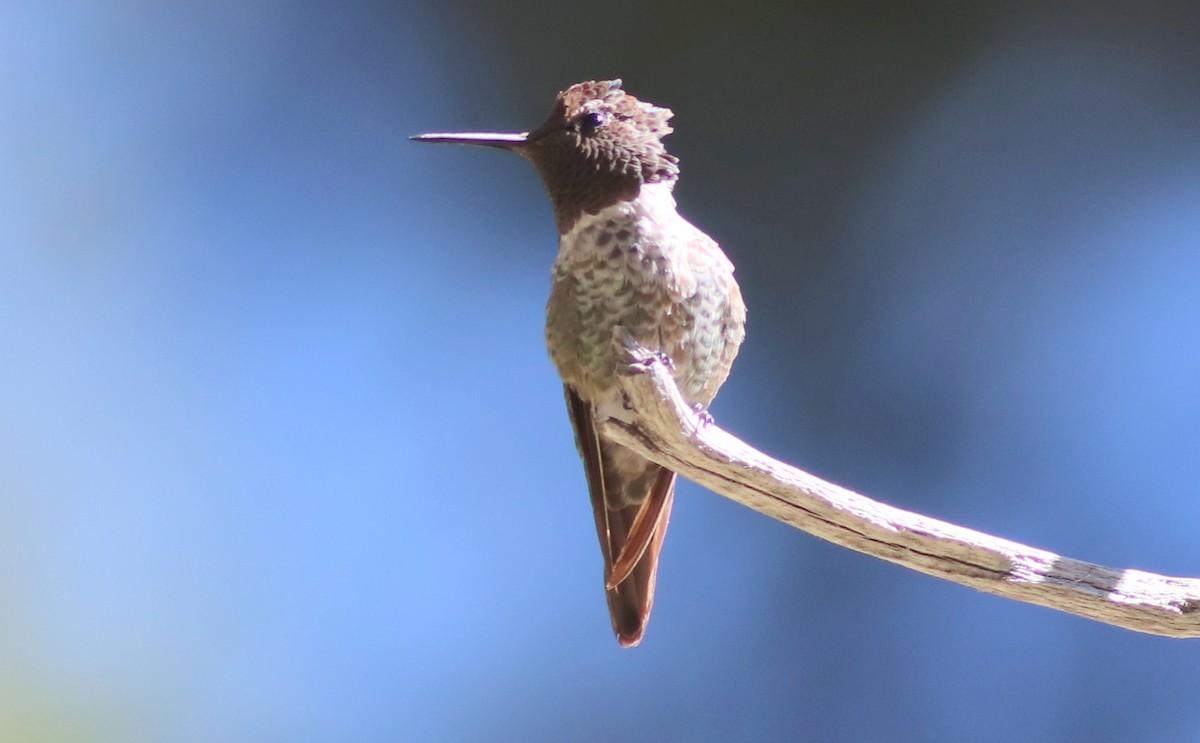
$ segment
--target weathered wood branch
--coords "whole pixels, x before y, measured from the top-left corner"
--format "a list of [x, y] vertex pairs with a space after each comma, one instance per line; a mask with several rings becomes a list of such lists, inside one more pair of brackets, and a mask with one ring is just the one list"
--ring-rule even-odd
[[1080, 561], [883, 504], [770, 458], [697, 415], [682, 399], [671, 377], [669, 362], [636, 344], [618, 328], [614, 340], [629, 362], [619, 380], [630, 404], [625, 418], [609, 417], [600, 423], [603, 434], [721, 495], [823, 539], [923, 573], [1011, 599], [1044, 606], [1135, 631], [1180, 638], [1200, 636], [1200, 579], [1164, 576], [1137, 570], [1111, 568]]

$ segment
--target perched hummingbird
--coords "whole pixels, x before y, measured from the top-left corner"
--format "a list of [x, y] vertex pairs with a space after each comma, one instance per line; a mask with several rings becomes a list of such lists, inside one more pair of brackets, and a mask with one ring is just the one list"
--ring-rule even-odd
[[605, 565], [606, 594], [614, 631], [623, 647], [639, 644], [652, 607], [657, 566], [673, 500], [676, 474], [601, 436], [595, 424], [626, 406], [614, 376], [619, 362], [612, 343], [614, 326], [622, 326], [639, 344], [666, 355], [672, 361], [674, 379], [685, 399], [699, 409], [707, 407], [726, 378], [743, 339], [746, 310], [730, 262], [714, 241], [678, 214], [672, 192], [679, 173], [677, 158], [667, 153], [661, 139], [671, 132], [671, 111], [628, 95], [619, 80], [581, 82], [560, 93], [546, 122], [527, 133], [434, 133], [412, 137], [417, 141], [479, 145], [511, 150], [532, 162], [552, 201], [559, 234], [559, 252], [553, 268], [546, 329], [548, 349], [563, 381], [568, 410], [585, 469]]

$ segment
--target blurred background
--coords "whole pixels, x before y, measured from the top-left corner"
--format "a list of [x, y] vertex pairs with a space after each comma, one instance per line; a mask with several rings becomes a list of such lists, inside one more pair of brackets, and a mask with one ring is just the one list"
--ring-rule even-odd
[[662, 566], [655, 614], [642, 647], [621, 651], [609, 630], [593, 516], [541, 325], [557, 238], [549, 205], [530, 166], [506, 153], [416, 145], [405, 137], [426, 130], [534, 128], [559, 90], [579, 80], [622, 76], [630, 93], [675, 110], [680, 211], [720, 241], [735, 263], [750, 310], [748, 342], [712, 412], [719, 424], [773, 455], [886, 502], [1092, 562], [1200, 576], [1200, 5], [1180, 2], [634, 2], [147, 2], [47, 0], [0, 9], [0, 741], [1200, 740], [1200, 643], [1140, 635], [951, 585], [823, 543], [689, 484], [681, 485]]

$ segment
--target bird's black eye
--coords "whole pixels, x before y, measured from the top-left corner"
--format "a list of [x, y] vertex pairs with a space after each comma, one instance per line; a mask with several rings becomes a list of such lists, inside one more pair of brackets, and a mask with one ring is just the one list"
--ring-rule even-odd
[[590, 135], [595, 133], [595, 131], [604, 126], [607, 121], [607, 115], [603, 112], [597, 111], [593, 111], [582, 116], [578, 121], [578, 127], [580, 132], [585, 135]]

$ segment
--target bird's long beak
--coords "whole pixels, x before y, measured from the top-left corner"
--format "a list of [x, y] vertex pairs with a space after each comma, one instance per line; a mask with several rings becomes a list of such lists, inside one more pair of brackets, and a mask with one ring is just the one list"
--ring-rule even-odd
[[431, 133], [416, 135], [409, 138], [413, 141], [460, 144], [511, 149], [516, 148], [528, 142], [529, 133], [500, 133], [478, 132], [464, 132], [460, 133]]

